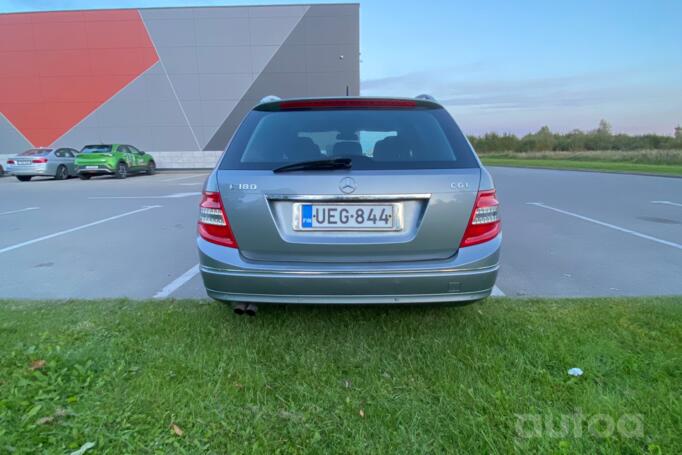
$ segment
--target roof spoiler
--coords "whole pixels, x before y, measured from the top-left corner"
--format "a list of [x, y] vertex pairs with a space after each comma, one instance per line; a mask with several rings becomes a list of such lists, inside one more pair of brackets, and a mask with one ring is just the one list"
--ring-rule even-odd
[[393, 98], [359, 97], [319, 98], [285, 99], [284, 100], [267, 97], [268, 101], [262, 102], [256, 106], [256, 110], [267, 111], [294, 110], [344, 109], [396, 109], [427, 108], [442, 107], [432, 99], [422, 98]]

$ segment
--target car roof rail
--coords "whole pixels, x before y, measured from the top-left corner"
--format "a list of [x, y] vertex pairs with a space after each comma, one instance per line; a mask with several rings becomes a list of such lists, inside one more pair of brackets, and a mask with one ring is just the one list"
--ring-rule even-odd
[[415, 99], [420, 99], [424, 100], [433, 101], [435, 102], [436, 100], [434, 97], [428, 94], [420, 94], [416, 96]]
[[275, 95], [269, 95], [264, 97], [259, 101], [259, 105], [260, 104], [266, 103], [279, 101], [283, 100], [279, 97]]

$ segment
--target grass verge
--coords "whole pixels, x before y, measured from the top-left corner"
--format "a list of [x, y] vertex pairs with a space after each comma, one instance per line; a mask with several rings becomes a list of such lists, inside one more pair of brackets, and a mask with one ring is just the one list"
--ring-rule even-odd
[[608, 172], [639, 173], [682, 176], [682, 150], [654, 150], [612, 151], [606, 150], [604, 151], [592, 151], [570, 152], [559, 151], [537, 152], [513, 152], [485, 153], [480, 155], [485, 164], [493, 166], [508, 166], [603, 171]]
[[[565, 453], [677, 453], [681, 452], [682, 404], [682, 298], [547, 300], [514, 300], [502, 298], [460, 307], [325, 308], [291, 307], [262, 308], [257, 318], [234, 317], [225, 305], [200, 301], [133, 302], [129, 301], [0, 302], [0, 452], [63, 453], [94, 441], [93, 453], [433, 453], [454, 452], [473, 453], [542, 452]], [[573, 366], [584, 369], [583, 377], [570, 377], [566, 371]], [[567, 433], [560, 426], [567, 415], [570, 419]]]

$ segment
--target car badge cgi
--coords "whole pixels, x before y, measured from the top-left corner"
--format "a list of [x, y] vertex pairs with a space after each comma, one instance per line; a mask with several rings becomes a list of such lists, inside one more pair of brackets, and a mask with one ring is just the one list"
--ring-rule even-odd
[[350, 177], [345, 177], [340, 181], [339, 188], [344, 194], [348, 194], [352, 193], [357, 189], [357, 185], [354, 179]]

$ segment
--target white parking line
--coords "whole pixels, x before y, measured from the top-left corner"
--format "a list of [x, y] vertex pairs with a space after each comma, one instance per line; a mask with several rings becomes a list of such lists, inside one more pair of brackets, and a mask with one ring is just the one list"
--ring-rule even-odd
[[161, 182], [171, 182], [199, 177], [204, 177], [209, 174], [193, 174], [195, 175], [184, 176], [161, 180]]
[[146, 206], [140, 209], [124, 213], [79, 226], [69, 229], [44, 236], [0, 249], [0, 254], [4, 253], [26, 246], [50, 239], [87, 228], [138, 213], [161, 207], [160, 205], [156, 205], [152, 206]]
[[574, 213], [557, 208], [549, 206], [539, 202], [529, 202], [526, 204], [536, 206], [574, 217], [586, 221], [606, 227], [638, 237], [668, 246], [682, 250], [682, 244], [668, 241], [644, 234], [639, 232], [624, 228], [611, 224]]
[[496, 285], [494, 285], [491, 295], [494, 296], [502, 297], [505, 296], [504, 292]]
[[168, 199], [190, 197], [199, 196], [203, 193], [200, 192], [188, 192], [184, 193], [176, 193], [167, 195], [149, 196], [99, 196], [89, 197], [87, 198], [93, 200], [110, 199]]
[[167, 285], [161, 290], [155, 294], [153, 298], [158, 299], [166, 298], [189, 281], [195, 276], [199, 273], [199, 264], [197, 264], [187, 271]]
[[5, 215], [23, 212], [35, 210], [37, 210], [40, 208], [38, 207], [31, 207], [27, 208], [10, 211], [0, 213], [0, 215]]
[[184, 197], [201, 196], [201, 193], [196, 191], [191, 193], [183, 193], [163, 194], [159, 196], [91, 196], [87, 199], [176, 199]]
[[675, 206], [682, 207], [682, 203], [678, 203], [669, 201], [651, 201], [651, 203], [656, 204], [670, 205]]

